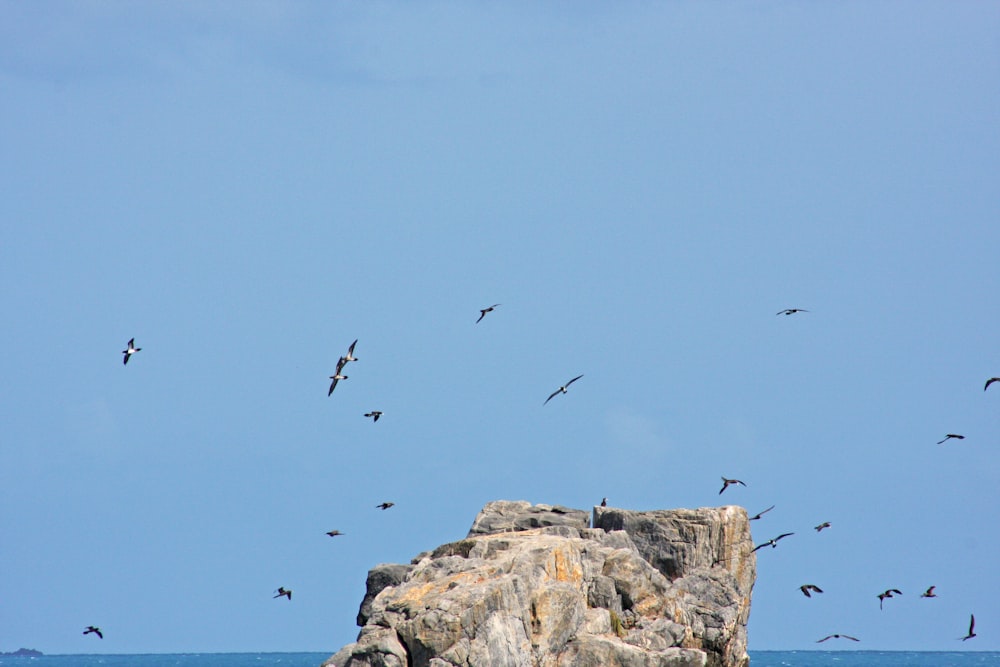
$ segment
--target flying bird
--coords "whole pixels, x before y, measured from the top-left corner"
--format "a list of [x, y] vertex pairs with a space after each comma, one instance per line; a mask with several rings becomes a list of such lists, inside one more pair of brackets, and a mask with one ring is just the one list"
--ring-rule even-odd
[[375, 507], [382, 510], [384, 511], [392, 507], [396, 503], [390, 502], [384, 502], [380, 504]]
[[373, 419], [373, 422], [377, 422], [379, 418], [383, 413], [382, 411], [374, 410], [364, 414], [364, 417]]
[[963, 642], [964, 641], [977, 636], [974, 631], [975, 621], [974, 615], [970, 615], [970, 623], [968, 633], [965, 637], [961, 638]]
[[984, 388], [984, 391], [986, 391], [992, 383], [1000, 381], [1000, 377], [992, 377], [986, 381]]
[[925, 592], [921, 594], [920, 598], [930, 598], [937, 597], [936, 593], [933, 592], [936, 587], [937, 586], [931, 585]]
[[285, 597], [290, 601], [292, 596], [292, 589], [286, 589], [283, 587], [279, 587], [276, 592], [276, 596], [275, 594], [272, 598]]
[[135, 353], [142, 350], [140, 348], [136, 348], [134, 344], [135, 339], [133, 338], [128, 341], [126, 350], [122, 351], [124, 355], [123, 364], [127, 364], [131, 356]]
[[326, 532], [327, 533], [325, 534], [331, 537], [340, 536], [344, 534], [341, 531], [337, 530], [333, 530]]
[[851, 636], [839, 634], [833, 634], [816, 641], [817, 643], [821, 643], [826, 641], [830, 639], [837, 639], [842, 638], [850, 640], [857, 642], [861, 640]]
[[761, 544], [755, 547], [752, 551], [752, 553], [766, 546], [771, 546], [772, 548], [776, 548], [776, 543], [785, 537], [793, 535], [795, 533], [784, 533]]
[[748, 486], [740, 480], [736, 479], [729, 479], [724, 477], [720, 478], [724, 481], [724, 485], [719, 492], [720, 496], [730, 485], [736, 484], [743, 485], [744, 487]]
[[823, 529], [831, 527], [831, 523], [827, 521], [820, 524], [814, 527], [814, 528], [817, 532], [821, 532]]
[[103, 639], [103, 634], [100, 628], [96, 626], [90, 625], [84, 630], [82, 634], [85, 635], [92, 633], [96, 634], [99, 638]]
[[797, 308], [790, 308], [779, 311], [776, 315], [789, 315], [800, 312], [811, 312], [805, 309]]
[[334, 376], [329, 376], [332, 381], [328, 391], [328, 396], [332, 395], [333, 392], [339, 381], [348, 379], [348, 376], [344, 375], [340, 373], [340, 368]]
[[880, 602], [880, 610], [883, 606], [884, 599], [891, 598], [893, 597], [893, 594], [902, 595], [901, 591], [897, 589], [889, 589], [884, 592], [878, 595]]
[[484, 318], [486, 314], [493, 311], [497, 307], [502, 304], [494, 304], [486, 308], [480, 310], [481, 315], [476, 322], [477, 324]]
[[357, 338], [349, 347], [348, 351], [346, 355], [339, 358], [336, 371], [338, 375], [343, 368], [349, 362], [356, 361], [358, 360], [353, 354], [357, 342]]
[[552, 398], [561, 393], [563, 394], [567, 393], [567, 388], [574, 382], [583, 377], [582, 374], [572, 379], [551, 394], [549, 396], [543, 404], [544, 406]]
[[950, 439], [965, 439], [965, 435], [955, 434], [947, 434], [945, 438], [936, 443], [940, 445]]
[[818, 593], [824, 593], [819, 587], [811, 584], [806, 584], [799, 587], [803, 594], [807, 597], [811, 597], [811, 591]]
[[763, 515], [764, 514], [772, 510], [775, 506], [773, 505], [749, 518], [748, 520], [756, 520], [760, 519]]

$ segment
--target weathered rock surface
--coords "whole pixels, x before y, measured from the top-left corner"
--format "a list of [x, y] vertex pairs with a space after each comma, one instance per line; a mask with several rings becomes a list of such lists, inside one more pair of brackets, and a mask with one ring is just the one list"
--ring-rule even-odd
[[367, 592], [357, 619], [362, 628], [357, 640], [327, 660], [324, 665], [340, 667], [743, 667], [749, 663], [746, 651], [746, 629], [755, 574], [755, 562], [746, 511], [737, 507], [642, 512], [594, 507], [594, 528], [588, 528], [588, 512], [555, 506], [497, 501], [484, 506], [466, 539], [441, 546], [414, 559], [411, 565], [379, 565], [369, 572]]

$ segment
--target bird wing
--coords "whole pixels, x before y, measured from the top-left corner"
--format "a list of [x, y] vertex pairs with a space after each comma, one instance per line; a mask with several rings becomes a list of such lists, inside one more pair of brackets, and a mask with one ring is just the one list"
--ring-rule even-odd
[[124, 354], [123, 364], [127, 364], [128, 361], [131, 355], [127, 352], [129, 351], [125, 351]]
[[818, 587], [819, 586], [812, 585], [811, 587], [815, 592], [819, 593], [823, 593], [823, 590]]
[[560, 388], [549, 395], [549, 396], [543, 404], [544, 406], [548, 402], [554, 397], [561, 392], [562, 389]]
[[972, 636], [974, 632], [975, 620], [974, 615], [970, 615], [969, 635]]
[[760, 549], [769, 544], [767, 542], [757, 546], [753, 549], [751, 553], [755, 552]]
[[984, 387], [984, 391], [993, 383], [999, 381], [1000, 381], [1000, 378], [994, 377], [992, 378], [991, 378], [986, 382]]
[[817, 643], [821, 643], [833, 638], [833, 635], [829, 635], [819, 640], [817, 640]]
[[348, 356], [352, 356], [356, 345], [358, 341], [357, 338], [349, 347], [348, 352]]
[[842, 637], [856, 642], [860, 641], [860, 640], [852, 636], [845, 635], [841, 635]]
[[579, 379], [583, 377], [582, 373], [581, 375], [575, 377], [568, 382], [564, 385], [564, 388], [568, 388], [572, 383]]
[[[331, 376], [332, 382], [328, 391], [328, 396], [330, 396], [334, 390], [339, 380], [334, 376]], [[339, 369], [337, 374], [339, 375]]]
[[774, 539], [775, 542], [785, 537], [793, 535], [795, 533], [784, 533], [786, 534], [782, 534], [775, 538]]
[[484, 309], [480, 311], [481, 313], [480, 317], [476, 320], [476, 323], [478, 323], [484, 318], [487, 311]]
[[804, 585], [799, 587], [801, 588], [800, 589], [803, 594], [807, 597], [811, 597], [811, 594], [810, 594], [808, 585]]

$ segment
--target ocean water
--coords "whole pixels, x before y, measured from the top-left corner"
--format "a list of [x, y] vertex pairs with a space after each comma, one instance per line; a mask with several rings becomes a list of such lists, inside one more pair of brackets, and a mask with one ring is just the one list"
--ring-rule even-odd
[[[50, 655], [35, 658], [0, 656], [0, 667], [117, 667], [317, 667], [332, 653], [236, 653], [113, 655]], [[896, 651], [890, 652], [868, 651], [750, 651], [751, 667], [1000, 667], [1000, 652], [912, 652]]]

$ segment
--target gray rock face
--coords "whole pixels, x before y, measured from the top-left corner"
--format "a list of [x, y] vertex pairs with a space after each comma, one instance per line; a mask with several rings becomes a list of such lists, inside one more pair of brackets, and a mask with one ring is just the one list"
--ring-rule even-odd
[[640, 512], [595, 507], [593, 528], [588, 528], [587, 511], [500, 501], [484, 506], [466, 538], [420, 555], [412, 565], [379, 565], [369, 573], [367, 593], [359, 615], [360, 637], [323, 663], [341, 667], [747, 667], [746, 628], [756, 564], [745, 510], [736, 507]]

